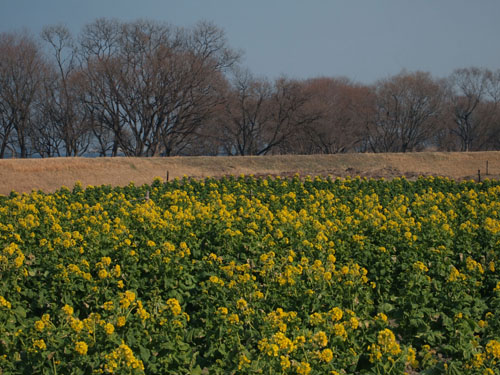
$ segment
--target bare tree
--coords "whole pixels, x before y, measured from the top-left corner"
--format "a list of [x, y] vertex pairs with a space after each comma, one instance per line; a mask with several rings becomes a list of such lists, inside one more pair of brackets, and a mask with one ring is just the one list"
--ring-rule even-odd
[[257, 155], [265, 145], [264, 134], [264, 129], [269, 126], [271, 121], [270, 110], [270, 101], [272, 94], [272, 86], [268, 81], [254, 78], [249, 71], [238, 71], [233, 81], [231, 89], [227, 91], [225, 102], [224, 111], [218, 119], [219, 129], [219, 137], [225, 153], [229, 155]]
[[489, 73], [488, 71], [476, 68], [456, 69], [449, 79], [455, 93], [452, 100], [452, 109], [454, 117], [455, 126], [452, 131], [460, 138], [462, 151], [467, 151], [471, 150], [475, 141], [482, 129], [483, 123], [481, 116], [478, 116], [478, 110], [481, 102], [486, 93]]
[[428, 146], [440, 122], [444, 93], [442, 83], [433, 79], [429, 73], [420, 72], [410, 73], [403, 72], [388, 79], [377, 82], [375, 86], [376, 100], [376, 113], [374, 119], [368, 126], [369, 140], [372, 151], [381, 152], [403, 152], [419, 150]]
[[488, 92], [489, 100], [486, 106], [486, 111], [488, 115], [489, 128], [488, 135], [488, 145], [490, 149], [496, 150], [500, 150], [500, 68], [490, 75], [489, 85], [488, 86]]
[[77, 49], [71, 34], [65, 26], [57, 25], [44, 28], [41, 35], [50, 48], [54, 64], [53, 79], [46, 81], [41, 109], [47, 127], [52, 127], [64, 145], [64, 156], [77, 156], [86, 152], [89, 146], [91, 131], [91, 124], [88, 113], [80, 100], [79, 83], [82, 73], [78, 66], [76, 58]]
[[33, 38], [25, 33], [5, 33], [0, 35], [0, 135], [1, 139], [0, 150], [0, 157], [4, 158], [8, 147], [15, 156], [18, 152], [20, 157], [25, 158], [30, 155], [29, 134], [33, 118], [34, 104], [37, 93], [41, 87], [46, 66], [39, 47]]
[[183, 29], [150, 21], [123, 23], [101, 19], [86, 27], [81, 38], [82, 52], [86, 65], [87, 83], [85, 103], [91, 107], [96, 119], [111, 131], [114, 137], [112, 155], [116, 155], [119, 148], [125, 155], [144, 156], [180, 154], [190, 143], [190, 138], [207, 118], [220, 99], [217, 90], [223, 78], [222, 72], [236, 62], [239, 56], [229, 48], [223, 32], [211, 23], [202, 22], [192, 29]]
[[[118, 155], [120, 144], [126, 142], [125, 126], [120, 119], [120, 104], [118, 98], [119, 86], [117, 77], [119, 70], [119, 65], [117, 57], [119, 50], [119, 41], [121, 29], [119, 21], [100, 18], [84, 27], [79, 38], [79, 56], [82, 72], [85, 78], [79, 81], [79, 90], [81, 94], [81, 100], [84, 104], [86, 109], [98, 125], [92, 130], [98, 142], [100, 155], [105, 156], [109, 148], [111, 157]], [[108, 132], [113, 134], [112, 144], [108, 146]]]
[[309, 100], [300, 82], [281, 78], [272, 83], [265, 79], [254, 78], [248, 70], [236, 71], [230, 87], [226, 92], [224, 108], [215, 120], [219, 143], [227, 155], [264, 155], [272, 152], [279, 153], [294, 132], [314, 120], [314, 117], [305, 111], [305, 104]]
[[467, 151], [484, 149], [490, 141], [491, 132], [496, 132], [492, 125], [494, 121], [499, 100], [500, 86], [498, 75], [486, 69], [475, 68], [456, 69], [449, 78], [449, 83], [453, 91], [451, 99], [450, 107], [455, 125], [450, 130], [459, 138], [462, 151]]
[[294, 141], [290, 143], [288, 152], [313, 153], [322, 153], [329, 154], [355, 150], [362, 140], [365, 128], [365, 112], [370, 108], [367, 99], [370, 93], [369, 87], [355, 84], [345, 78], [334, 78], [320, 77], [303, 82], [304, 90], [309, 99], [305, 109], [311, 114], [315, 114], [317, 119], [302, 128], [299, 132], [295, 133]]
[[281, 78], [275, 81], [271, 108], [273, 127], [268, 129], [269, 139], [268, 143], [270, 147], [266, 148], [267, 153], [270, 149], [274, 152], [278, 149], [280, 153], [288, 152], [285, 146], [293, 136], [300, 133], [303, 129], [321, 118], [321, 113], [308, 105], [311, 99], [305, 90], [301, 81]]
[[162, 154], [167, 155], [177, 154], [183, 151], [191, 142], [192, 138], [203, 123], [207, 121], [222, 98], [220, 92], [226, 85], [223, 73], [237, 62], [240, 54], [228, 48], [224, 33], [212, 23], [201, 22], [183, 36], [184, 41], [182, 48], [171, 59], [168, 78], [161, 86], [166, 86], [169, 82], [173, 88], [163, 97], [167, 100], [164, 104], [163, 119], [160, 129]]

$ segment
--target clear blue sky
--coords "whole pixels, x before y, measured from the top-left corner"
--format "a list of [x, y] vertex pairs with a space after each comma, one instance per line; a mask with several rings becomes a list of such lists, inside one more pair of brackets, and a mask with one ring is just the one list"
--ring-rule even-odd
[[275, 78], [282, 74], [292, 78], [307, 78], [319, 76], [345, 76], [359, 82], [368, 83], [398, 73], [403, 69], [428, 71], [438, 77], [445, 77], [456, 68], [473, 66], [500, 69], [500, 0], [196, 0], [0, 0], [0, 32], [27, 29], [38, 34], [44, 25], [64, 23], [76, 34], [84, 24], [101, 17], [129, 20], [142, 18], [164, 21], [180, 26], [190, 26], [201, 20], [212, 21], [225, 30], [230, 46], [244, 51], [243, 64], [258, 76]]

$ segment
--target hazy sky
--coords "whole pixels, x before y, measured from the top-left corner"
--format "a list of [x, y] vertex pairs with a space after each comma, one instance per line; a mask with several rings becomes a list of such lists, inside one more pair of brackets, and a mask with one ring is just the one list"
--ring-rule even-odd
[[258, 76], [275, 78], [282, 74], [292, 78], [307, 78], [319, 76], [345, 76], [359, 82], [368, 83], [398, 73], [403, 69], [428, 71], [438, 77], [444, 77], [457, 68], [473, 66], [500, 69], [500, 0], [140, 0], [0, 0], [0, 32], [26, 29], [38, 34], [44, 25], [64, 23], [76, 34], [84, 24], [101, 17], [131, 20], [142, 18], [168, 22], [180, 26], [191, 26], [200, 20], [209, 20], [224, 29], [231, 46], [244, 52], [242, 63]]

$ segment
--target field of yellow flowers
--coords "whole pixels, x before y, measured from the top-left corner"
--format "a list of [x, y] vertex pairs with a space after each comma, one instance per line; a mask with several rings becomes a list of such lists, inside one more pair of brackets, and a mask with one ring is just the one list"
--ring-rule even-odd
[[158, 179], [150, 185], [115, 188], [111, 186], [62, 188], [53, 194], [40, 193], [0, 195], [0, 374], [424, 374], [500, 374], [500, 223], [500, 181], [458, 182], [442, 178], [380, 180], [315, 178], [258, 178], [242, 176], [200, 180], [183, 179], [165, 183]]

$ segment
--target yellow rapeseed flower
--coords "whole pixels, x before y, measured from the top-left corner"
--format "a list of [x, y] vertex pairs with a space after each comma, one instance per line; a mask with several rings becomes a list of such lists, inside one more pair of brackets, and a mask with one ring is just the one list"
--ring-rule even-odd
[[98, 272], [98, 276], [100, 279], [104, 279], [108, 277], [108, 273], [106, 269], [100, 269]]
[[178, 300], [174, 298], [168, 299], [166, 303], [169, 308], [174, 316], [175, 316], [179, 315], [182, 311], [181, 307]]
[[238, 370], [242, 370], [241, 369], [248, 366], [251, 362], [243, 353], [239, 358]]
[[3, 307], [8, 308], [6, 309], [11, 309], [11, 303], [8, 301], [2, 296], [0, 296], [0, 306]]
[[217, 310], [218, 313], [222, 315], [227, 315], [228, 313], [228, 309], [225, 307], [219, 307]]
[[114, 324], [108, 323], [106, 325], [105, 323], [104, 329], [106, 333], [106, 334], [110, 335], [113, 334], [113, 333], [115, 329], [113, 325]]
[[329, 316], [330, 315], [332, 320], [335, 321], [339, 321], [342, 319], [343, 315], [343, 313], [341, 309], [337, 307], [333, 307], [329, 312]]
[[41, 320], [37, 320], [34, 325], [36, 330], [41, 332], [42, 331], [43, 331], [45, 327], [45, 323]]
[[344, 341], [347, 339], [347, 333], [343, 324], [337, 323], [333, 325], [333, 330], [335, 334], [335, 335], [339, 337]]
[[228, 316], [228, 321], [233, 324], [238, 324], [239, 322], [239, 316], [236, 314], [232, 314]]
[[84, 328], [84, 326], [83, 322], [79, 319], [75, 318], [71, 318], [70, 325], [72, 329], [78, 333], [79, 332]]
[[314, 343], [320, 347], [323, 347], [327, 346], [328, 342], [328, 339], [326, 333], [323, 331], [319, 331], [313, 336], [312, 340]]
[[88, 350], [88, 345], [83, 341], [77, 341], [75, 344], [75, 348], [76, 352], [80, 354], [81, 355], [86, 355]]
[[247, 308], [248, 305], [245, 299], [241, 298], [236, 302], [237, 307], [239, 310], [243, 310]]
[[385, 322], [386, 322], [388, 318], [387, 317], [384, 313], [380, 312], [382, 313], [378, 313], [375, 318], [377, 320], [381, 320]]
[[130, 301], [131, 302], [133, 302], [135, 300], [136, 296], [134, 292], [127, 290], [124, 294], [126, 299]]
[[33, 341], [33, 347], [37, 350], [43, 350], [47, 348], [45, 343], [43, 339], [38, 339]]
[[14, 264], [16, 268], [20, 268], [23, 264], [25, 259], [24, 254], [20, 253], [14, 260]]
[[425, 265], [425, 264], [420, 261], [418, 261], [413, 264], [413, 269], [417, 271], [424, 272], [428, 272], [428, 268]]
[[125, 325], [126, 323], [126, 317], [124, 316], [119, 316], [117, 319], [116, 327], [117, 325], [117, 327], [121, 327]]
[[486, 346], [486, 353], [494, 359], [496, 360], [500, 359], [500, 342], [499, 342], [495, 340], [490, 340]]
[[288, 356], [285, 356], [281, 355], [280, 358], [280, 364], [283, 370], [290, 368], [291, 364], [290, 360], [289, 360]]
[[327, 348], [320, 352], [318, 358], [319, 356], [319, 359], [327, 363], [331, 362], [333, 359], [333, 353], [331, 349]]
[[309, 363], [307, 362], [300, 362], [297, 367], [296, 370], [298, 375], [308, 375], [311, 371], [311, 367]]
[[312, 325], [318, 325], [322, 323], [323, 323], [323, 318], [321, 313], [316, 312], [310, 315], [310, 321]]
[[106, 310], [110, 311], [114, 309], [114, 305], [113, 301], [108, 301], [103, 304], [103, 309]]
[[66, 315], [70, 316], [72, 315], [74, 311], [73, 307], [70, 306], [66, 304], [62, 309], [62, 310]]

